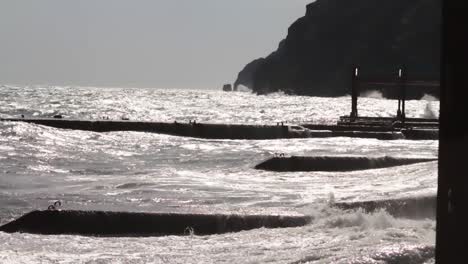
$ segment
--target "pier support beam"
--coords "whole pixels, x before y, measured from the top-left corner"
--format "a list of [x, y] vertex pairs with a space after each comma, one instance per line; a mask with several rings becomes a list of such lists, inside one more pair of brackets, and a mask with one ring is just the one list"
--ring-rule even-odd
[[358, 89], [359, 79], [358, 81], [359, 75], [359, 67], [354, 66], [353, 68], [352, 75], [351, 95], [352, 97], [352, 107], [350, 116], [351, 120], [354, 120], [358, 115], [357, 104], [359, 91]]
[[402, 120], [404, 123], [405, 117], [405, 111], [406, 91], [406, 81], [407, 81], [405, 68], [403, 67], [401, 68], [400, 68], [398, 72], [399, 92], [398, 107], [397, 114], [397, 118]]
[[442, 5], [443, 18], [442, 27], [441, 100], [440, 113], [439, 173], [438, 184], [437, 211], [436, 256], [436, 263], [442, 264], [449, 263], [462, 263], [466, 261], [468, 237], [468, 131], [461, 126], [468, 116], [468, 105], [466, 101], [468, 97], [468, 76], [466, 72], [466, 65], [468, 61], [468, 38], [468, 15], [468, 9], [463, 0], [443, 0]]

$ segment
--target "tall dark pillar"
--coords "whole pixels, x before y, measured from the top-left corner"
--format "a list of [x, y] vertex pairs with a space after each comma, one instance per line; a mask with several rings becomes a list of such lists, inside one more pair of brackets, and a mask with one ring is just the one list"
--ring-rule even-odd
[[402, 114], [401, 109], [401, 99], [398, 99], [398, 103], [397, 118], [400, 119], [401, 117], [401, 112]]
[[443, 0], [442, 58], [441, 93], [440, 123], [439, 166], [437, 209], [436, 260], [438, 264], [455, 263], [466, 263], [468, 248], [468, 131], [465, 124], [468, 117], [468, 76], [466, 69], [468, 62], [468, 26], [468, 9], [462, 0]]
[[352, 119], [357, 118], [358, 114], [357, 105], [359, 90], [358, 92], [359, 78], [359, 67], [353, 67], [352, 78], [351, 97], [352, 95], [352, 107], [350, 116]]
[[403, 90], [402, 83], [402, 68], [398, 69], [398, 78], [397, 76], [398, 82], [398, 106], [397, 115], [397, 119], [402, 119], [402, 112], [401, 108], [402, 102], [402, 88]]
[[406, 90], [407, 88], [406, 84], [407, 80], [406, 71], [405, 67], [403, 67], [399, 70], [400, 86], [400, 91], [401, 109], [401, 118], [404, 122], [406, 116], [405, 113], [406, 94]]

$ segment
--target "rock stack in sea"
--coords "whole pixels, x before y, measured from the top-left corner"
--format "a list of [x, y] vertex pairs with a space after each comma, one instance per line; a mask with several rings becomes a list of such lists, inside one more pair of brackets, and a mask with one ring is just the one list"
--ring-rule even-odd
[[[289, 28], [287, 38], [281, 41], [277, 50], [265, 58], [260, 58], [248, 64], [239, 74], [234, 86], [243, 85], [248, 87], [259, 94], [281, 91], [294, 94], [317, 96], [342, 96], [349, 93], [352, 65], [360, 65], [363, 77], [389, 77], [396, 76], [398, 67], [405, 66], [409, 80], [439, 81], [441, 12], [440, 0], [317, 0], [307, 6], [306, 15], [292, 24]], [[427, 93], [438, 96], [438, 88], [430, 87], [415, 87], [407, 90], [408, 98], [418, 98]], [[383, 90], [384, 96], [391, 96], [392, 90]], [[366, 87], [366, 89], [378, 89], [381, 87]]]

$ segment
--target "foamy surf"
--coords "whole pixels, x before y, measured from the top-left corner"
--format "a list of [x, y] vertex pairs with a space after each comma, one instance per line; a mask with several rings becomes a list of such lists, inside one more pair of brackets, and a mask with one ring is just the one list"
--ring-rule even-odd
[[[375, 157], [386, 156], [431, 159], [437, 158], [438, 142], [434, 140], [419, 141], [405, 140], [384, 141], [375, 139], [347, 138], [260, 140], [208, 140], [135, 132], [98, 133], [87, 131], [72, 131], [20, 123], [0, 123], [0, 224], [5, 224], [33, 210], [43, 210], [56, 200], [62, 201], [62, 210], [83, 210], [194, 214], [283, 215], [305, 215], [314, 218], [307, 226], [279, 229], [262, 228], [231, 233], [202, 236], [193, 235], [140, 238], [102, 238], [68, 235], [44, 236], [21, 233], [7, 234], [0, 231], [0, 263], [38, 263], [42, 262], [77, 263], [95, 262], [106, 263], [297, 263], [305, 262], [334, 263], [431, 263], [434, 253], [435, 222], [432, 217], [412, 218], [393, 214], [387, 207], [369, 211], [362, 207], [340, 209], [329, 205], [331, 192], [335, 203], [352, 203], [434, 196], [437, 189], [437, 161], [377, 169], [339, 172], [275, 172], [254, 170], [255, 165], [279, 153], [292, 156]], [[291, 124], [318, 122], [325, 124], [334, 123], [338, 116], [349, 114], [350, 97], [320, 98], [280, 95], [255, 96], [248, 93], [225, 93], [214, 91], [139, 89], [106, 89], [75, 87], [19, 87], [7, 86], [0, 90], [0, 117], [18, 117], [22, 114], [43, 117], [58, 113], [70, 118], [97, 119], [101, 118], [120, 119], [125, 115], [131, 120], [167, 121], [195, 119], [199, 122], [247, 124], [275, 124], [282, 121]], [[359, 105], [361, 115], [386, 116], [394, 115], [395, 102], [373, 98], [362, 98]], [[438, 114], [438, 101], [408, 101], [407, 116], [418, 117], [426, 115], [426, 104]]]

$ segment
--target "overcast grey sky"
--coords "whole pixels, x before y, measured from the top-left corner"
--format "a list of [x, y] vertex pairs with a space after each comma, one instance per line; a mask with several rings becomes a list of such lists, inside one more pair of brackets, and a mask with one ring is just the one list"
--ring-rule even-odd
[[279, 41], [285, 37], [290, 24], [305, 14], [305, 5], [313, 0], [110, 0], [0, 0], [0, 84], [33, 84], [120, 87], [193, 88], [220, 88], [223, 83], [232, 82], [245, 64], [258, 57], [264, 56], [276, 49]]

